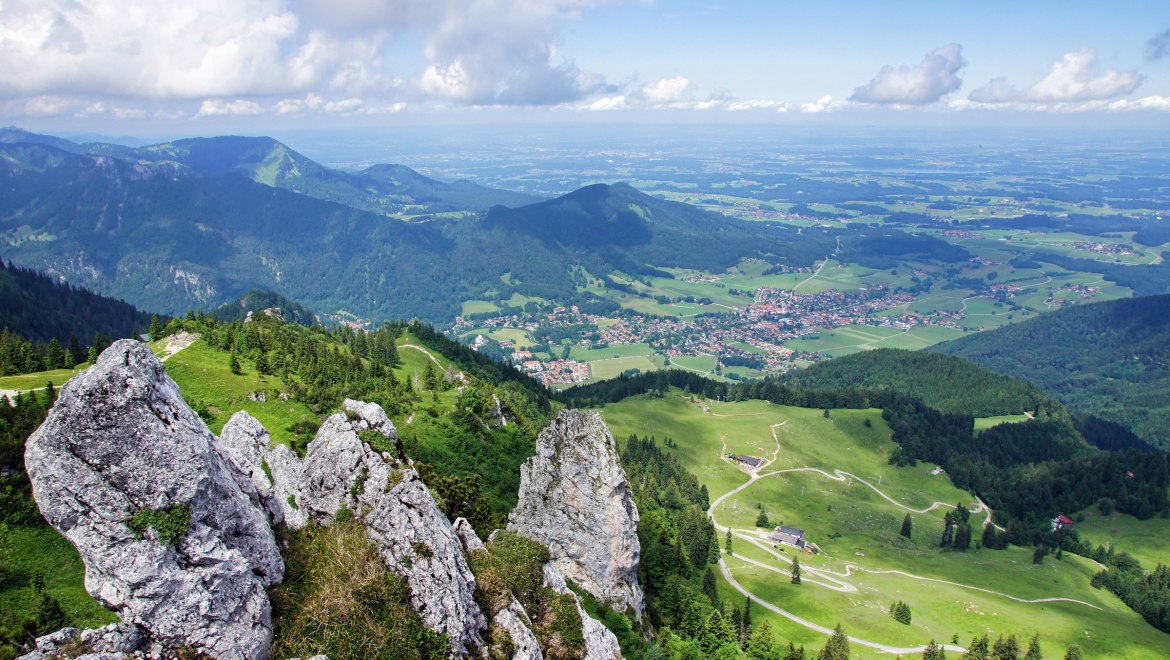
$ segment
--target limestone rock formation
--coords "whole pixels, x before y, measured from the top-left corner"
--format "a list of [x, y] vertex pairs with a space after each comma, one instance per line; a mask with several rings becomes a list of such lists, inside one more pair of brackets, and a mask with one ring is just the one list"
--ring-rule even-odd
[[219, 441], [223, 455], [230, 460], [237, 471], [238, 477], [249, 482], [257, 496], [256, 504], [267, 511], [274, 526], [282, 524], [284, 520], [284, 508], [276, 501], [273, 484], [268, 475], [268, 466], [267, 457], [271, 443], [269, 433], [261, 423], [245, 411], [239, 411], [232, 416], [224, 426], [219, 437]]
[[[388, 567], [404, 576], [412, 592], [412, 604], [428, 628], [447, 633], [454, 654], [467, 654], [483, 646], [481, 631], [488, 625], [474, 598], [476, 583], [466, 560], [461, 541], [404, 455], [395, 428], [381, 408], [375, 404], [345, 400], [343, 411], [326, 419], [307, 450], [296, 498], [308, 516], [329, 524], [342, 508], [348, 508], [364, 522], [368, 537], [375, 543]], [[376, 430], [395, 451], [377, 451], [358, 435], [359, 431]]]
[[554, 565], [550, 563], [544, 565], [544, 586], [559, 594], [570, 595], [576, 604], [582, 623], [582, 631], [585, 642], [585, 653], [584, 660], [617, 660], [621, 658], [621, 652], [619, 643], [615, 635], [600, 622], [590, 617], [581, 605], [579, 599], [567, 586], [564, 577]]
[[266, 658], [271, 641], [271, 610], [264, 588], [282, 580], [283, 564], [266, 512], [254, 503], [262, 500], [252, 479], [243, 479], [201, 419], [186, 405], [162, 364], [143, 343], [124, 339], [105, 350], [93, 367], [64, 385], [45, 422], [27, 441], [25, 460], [35, 499], [44, 517], [78, 549], [86, 566], [86, 588], [97, 600], [120, 613], [125, 623], [142, 626], [158, 644], [190, 646], [220, 659]]
[[639, 619], [645, 605], [636, 574], [640, 551], [637, 533], [638, 512], [619, 460], [614, 440], [600, 413], [565, 409], [539, 435], [535, 455], [522, 466], [518, 504], [509, 517], [508, 529], [544, 543], [549, 549], [553, 564], [562, 573], [599, 599], [622, 611], [629, 609]]
[[492, 625], [495, 629], [506, 632], [511, 641], [513, 649], [512, 660], [544, 660], [537, 638], [531, 629], [532, 622], [519, 602], [514, 597], [509, 606], [499, 611], [492, 619]]

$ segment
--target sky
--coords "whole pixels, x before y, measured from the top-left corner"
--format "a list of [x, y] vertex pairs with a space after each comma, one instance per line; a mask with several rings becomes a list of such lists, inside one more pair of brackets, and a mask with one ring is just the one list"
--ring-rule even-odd
[[164, 133], [198, 135], [283, 129], [540, 121], [732, 123], [782, 121], [933, 123], [1061, 122], [1092, 127], [1132, 125], [1142, 130], [1170, 130], [1170, 14], [1163, 0], [955, 2], [624, 0], [145, 0], [0, 0], [0, 122], [36, 130], [136, 135]]

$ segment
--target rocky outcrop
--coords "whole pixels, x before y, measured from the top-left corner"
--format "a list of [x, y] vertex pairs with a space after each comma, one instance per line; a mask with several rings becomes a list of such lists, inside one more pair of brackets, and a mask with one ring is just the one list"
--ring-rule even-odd
[[271, 445], [271, 439], [269, 433], [261, 423], [245, 411], [239, 411], [232, 416], [224, 426], [219, 437], [219, 441], [223, 455], [230, 460], [237, 473], [237, 480], [244, 480], [251, 485], [251, 489], [245, 492], [254, 492], [257, 498], [255, 503], [267, 511], [274, 526], [284, 523], [284, 510], [275, 499], [274, 485], [268, 474], [267, 456]]
[[120, 613], [125, 623], [143, 627], [154, 642], [164, 645], [185, 645], [219, 658], [266, 658], [271, 641], [271, 610], [264, 588], [282, 580], [283, 564], [266, 512], [254, 503], [262, 501], [256, 484], [223, 455], [221, 446], [200, 418], [186, 405], [162, 364], [143, 343], [124, 339], [104, 351], [94, 366], [66, 384], [44, 423], [27, 441], [25, 460], [35, 498], [45, 518], [77, 548], [86, 566], [86, 589], [103, 604]]
[[539, 541], [549, 548], [553, 564], [563, 574], [599, 599], [621, 611], [630, 610], [639, 620], [643, 609], [643, 595], [636, 576], [640, 547], [636, 532], [638, 513], [619, 460], [614, 439], [599, 413], [566, 409], [537, 438], [536, 454], [522, 466], [518, 504], [509, 517], [508, 529]]
[[[428, 628], [447, 634], [454, 654], [464, 655], [483, 647], [481, 632], [488, 625], [474, 600], [476, 584], [465, 557], [460, 539], [404, 455], [395, 428], [381, 408], [375, 404], [345, 400], [342, 412], [327, 418], [308, 447], [296, 497], [302, 510], [314, 519], [329, 524], [342, 509], [349, 509], [365, 523], [368, 538], [375, 543], [387, 566], [404, 577], [411, 588], [412, 604]], [[386, 439], [376, 444], [394, 451], [377, 451], [358, 434], [364, 431], [376, 431]]]
[[499, 611], [492, 619], [493, 635], [498, 637], [505, 633], [511, 643], [512, 651], [511, 660], [543, 660], [543, 655], [540, 648], [539, 642], [531, 629], [532, 623], [526, 612], [517, 600], [513, 598], [509, 606]]
[[582, 632], [585, 642], [585, 653], [584, 660], [617, 660], [621, 658], [621, 652], [619, 643], [615, 635], [600, 622], [589, 616], [582, 606], [577, 596], [568, 588], [564, 577], [552, 563], [544, 565], [544, 586], [559, 594], [571, 596], [576, 605], [582, 621]]

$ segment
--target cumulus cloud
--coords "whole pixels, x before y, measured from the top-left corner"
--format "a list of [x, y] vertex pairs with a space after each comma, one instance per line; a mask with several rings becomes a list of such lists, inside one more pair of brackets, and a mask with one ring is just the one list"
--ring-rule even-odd
[[222, 99], [204, 99], [195, 117], [238, 116], [257, 115], [262, 113], [263, 109], [258, 103], [243, 99], [229, 101]]
[[946, 95], [960, 89], [961, 81], [957, 74], [965, 65], [959, 44], [950, 44], [936, 49], [927, 54], [918, 66], [883, 66], [875, 77], [866, 85], [855, 89], [849, 100], [859, 102], [890, 105], [924, 105], [936, 102]]
[[1170, 57], [1170, 28], [1151, 38], [1147, 43], [1146, 57], [1150, 60], [1158, 60]]
[[1020, 89], [1014, 86], [1005, 78], [1000, 77], [992, 80], [985, 86], [975, 90], [968, 96], [972, 102], [983, 104], [1021, 103], [1046, 104], [1073, 103], [1106, 100], [1130, 94], [1141, 84], [1143, 77], [1135, 71], [1124, 71], [1098, 68], [1096, 52], [1092, 49], [1084, 49], [1079, 51], [1068, 53], [1055, 63], [1045, 77], [1028, 88]]
[[[563, 23], [578, 16], [594, 0], [358, 0], [211, 0], [182, 4], [144, 0], [5, 0], [0, 6], [0, 99], [28, 99], [44, 96], [171, 101], [235, 98], [258, 100], [270, 111], [288, 113], [329, 110], [324, 103], [314, 107], [300, 98], [309, 93], [342, 99], [377, 98], [387, 107], [402, 101], [429, 97], [465, 104], [555, 104], [618, 90], [557, 52], [557, 35]], [[219, 102], [200, 108], [200, 117], [226, 109]]]
[[643, 86], [639, 92], [640, 96], [647, 104], [660, 106], [687, 102], [693, 100], [695, 86], [688, 78], [677, 76], [672, 78], [660, 80]]
[[835, 101], [832, 96], [825, 95], [813, 102], [801, 104], [799, 107], [801, 113], [822, 113], [833, 112], [840, 109], [843, 105], [840, 101]]

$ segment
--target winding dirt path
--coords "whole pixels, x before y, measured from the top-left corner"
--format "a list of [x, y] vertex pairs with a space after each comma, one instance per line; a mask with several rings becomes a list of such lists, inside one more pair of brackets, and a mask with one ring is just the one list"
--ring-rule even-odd
[[[745, 588], [735, 579], [725, 561], [721, 557], [719, 563], [722, 575], [729, 585], [754, 602], [764, 608], [788, 619], [802, 626], [829, 636], [834, 635], [834, 630], [808, 620], [760, 598]], [[927, 649], [925, 645], [913, 647], [898, 647], [882, 644], [858, 637], [849, 636], [850, 643], [870, 648], [886, 653], [901, 655], [921, 653]], [[952, 652], [965, 653], [967, 649], [963, 647], [947, 644], [944, 649]]]
[[[941, 579], [922, 576], [898, 570], [865, 568], [852, 562], [846, 562], [844, 573], [802, 565], [802, 581], [842, 593], [854, 593], [859, 590], [855, 585], [844, 580], [858, 572], [893, 575], [913, 580], [938, 583], [980, 592], [1026, 604], [1066, 602], [1101, 610], [1099, 606], [1080, 600], [1062, 597], [1027, 599], [981, 587]], [[837, 482], [853, 479], [868, 487], [885, 500], [903, 510], [921, 515], [942, 508], [956, 508], [956, 505], [937, 501], [922, 509], [916, 509], [898, 501], [870, 482], [851, 473], [838, 469], [829, 472], [819, 468], [800, 467], [751, 473], [748, 481], [720, 496], [711, 503], [707, 512], [717, 530], [730, 531], [730, 527], [719, 524], [714, 512], [727, 499], [750, 487], [759, 479], [780, 474], [803, 472], [812, 472]], [[733, 588], [763, 607], [810, 629], [829, 635], [833, 634], [833, 630], [805, 619], [758, 597], [736, 581], [722, 556], [719, 562], [723, 576]], [[794, 560], [775, 551], [765, 536], [756, 530], [740, 530], [739, 539], [763, 551], [778, 561], [790, 565]], [[926, 647], [896, 647], [860, 638], [849, 636], [850, 642], [886, 653], [903, 655], [923, 652]], [[790, 578], [791, 571], [750, 558], [735, 556], [741, 561]], [[977, 497], [973, 513], [987, 513], [983, 526], [993, 524], [991, 509]], [[777, 443], [777, 455], [780, 448], [776, 429], [784, 424], [787, 420], [770, 427]], [[953, 645], [945, 645], [946, 651], [966, 652], [965, 648]], [[723, 446], [721, 458], [726, 455], [726, 440], [722, 436]]]

